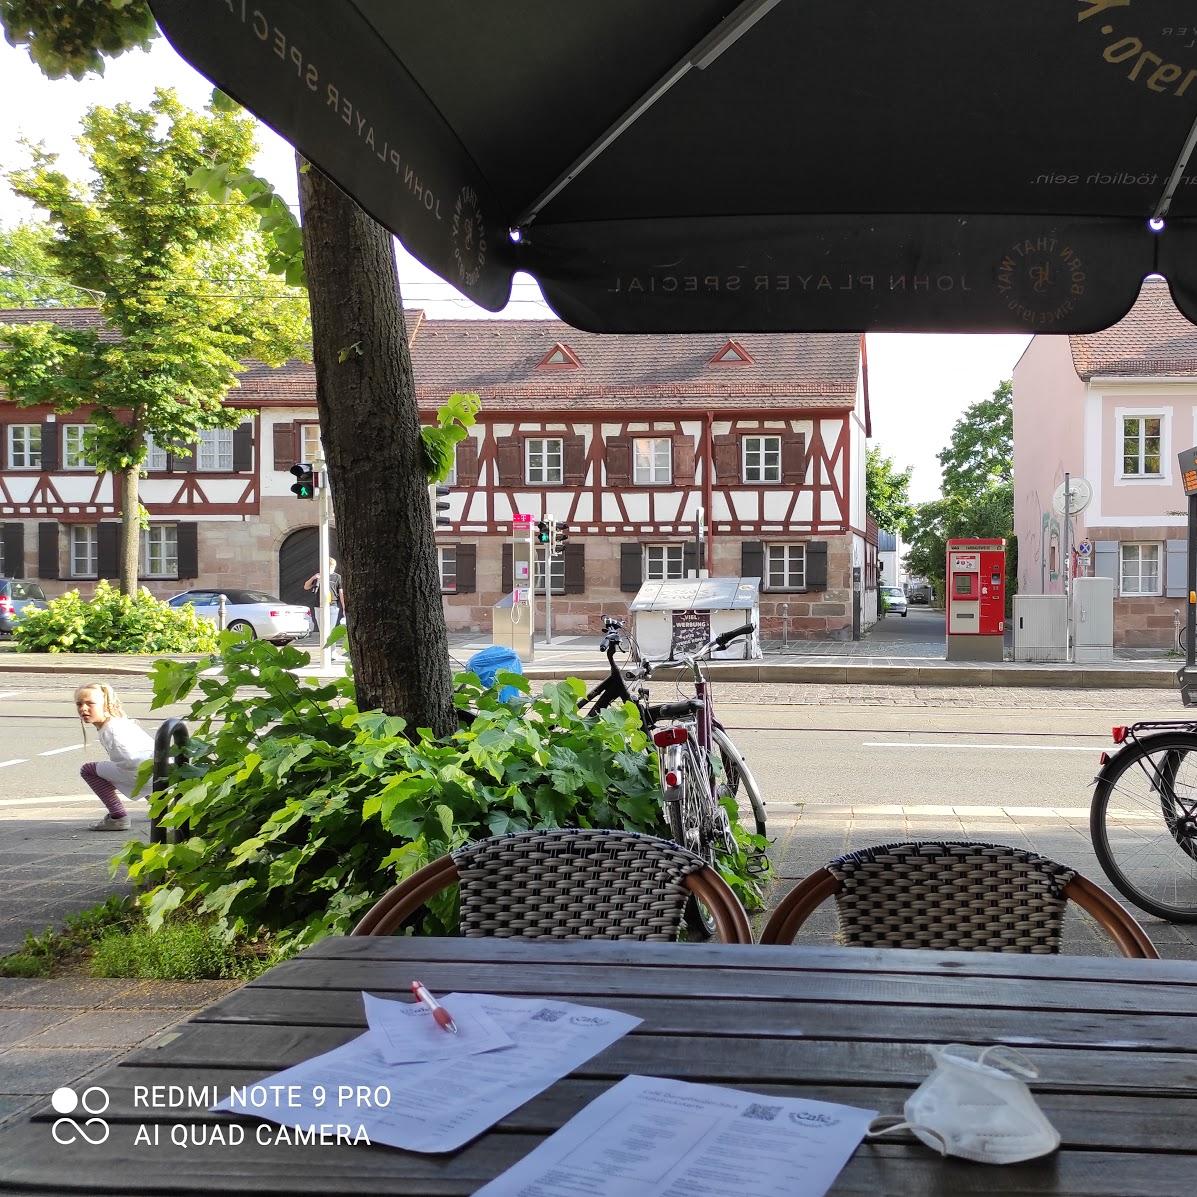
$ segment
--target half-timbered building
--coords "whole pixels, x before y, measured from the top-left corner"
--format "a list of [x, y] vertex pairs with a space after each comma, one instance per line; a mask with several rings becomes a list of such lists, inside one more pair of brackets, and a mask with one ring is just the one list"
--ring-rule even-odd
[[[451, 391], [477, 391], [483, 404], [478, 423], [458, 449], [448, 526], [436, 534], [449, 628], [489, 629], [492, 605], [511, 588], [513, 515], [552, 515], [571, 530], [564, 554], [549, 566], [556, 631], [592, 630], [601, 612], [622, 612], [644, 580], [685, 577], [690, 570], [762, 578], [762, 629], [768, 637], [846, 637], [875, 618], [876, 536], [865, 524], [864, 456], [870, 426], [864, 339], [854, 334], [597, 336], [555, 321], [433, 320], [409, 310], [407, 325], [421, 411], [429, 419]], [[314, 457], [320, 440], [311, 365], [294, 362], [277, 369], [249, 363], [228, 403], [245, 416], [235, 428], [205, 432], [189, 457], [152, 444], [140, 493], [151, 518], [143, 533], [142, 570], [146, 586], [161, 595], [196, 585], [260, 588], [301, 602], [300, 584], [316, 567], [315, 505], [292, 497], [290, 465]], [[83, 460], [87, 410], [65, 416], [9, 403], [0, 404], [0, 572], [40, 578], [51, 593], [116, 575], [119, 489]], [[95, 327], [97, 314], [82, 310], [0, 312], [0, 321], [42, 319]], [[700, 519], [707, 529], [700, 561], [696, 531]]]

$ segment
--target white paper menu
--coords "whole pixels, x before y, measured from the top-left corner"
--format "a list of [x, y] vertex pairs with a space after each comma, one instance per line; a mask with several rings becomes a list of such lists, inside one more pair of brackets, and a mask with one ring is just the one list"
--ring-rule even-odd
[[726, 1197], [823, 1197], [861, 1141], [875, 1111], [810, 1100], [779, 1097], [681, 1081], [630, 1075], [606, 1091], [517, 1164], [476, 1192], [475, 1197]]

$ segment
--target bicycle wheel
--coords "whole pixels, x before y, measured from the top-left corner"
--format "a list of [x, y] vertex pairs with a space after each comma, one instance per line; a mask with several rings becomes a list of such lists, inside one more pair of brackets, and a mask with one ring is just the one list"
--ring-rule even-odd
[[1122, 895], [1146, 912], [1175, 923], [1197, 922], [1197, 734], [1179, 731], [1149, 736], [1124, 750], [1099, 773], [1091, 807], [1091, 834], [1096, 855], [1109, 880]]
[[743, 813], [745, 797], [751, 809], [756, 834], [762, 836], [767, 835], [765, 803], [759, 787], [742, 754], [721, 726], [715, 726], [713, 730], [714, 741], [718, 748], [723, 767], [727, 795], [735, 799], [738, 809]]

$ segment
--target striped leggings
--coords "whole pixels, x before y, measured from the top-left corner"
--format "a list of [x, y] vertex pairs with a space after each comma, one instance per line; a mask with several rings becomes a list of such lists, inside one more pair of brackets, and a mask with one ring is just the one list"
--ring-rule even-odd
[[87, 762], [80, 768], [80, 776], [98, 797], [113, 818], [123, 818], [127, 813], [120, 793], [114, 785], [99, 774], [95, 762]]

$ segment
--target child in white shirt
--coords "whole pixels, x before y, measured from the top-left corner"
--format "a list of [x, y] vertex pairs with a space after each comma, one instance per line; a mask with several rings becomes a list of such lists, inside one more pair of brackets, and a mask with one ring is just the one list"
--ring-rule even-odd
[[75, 703], [82, 725], [92, 725], [109, 759], [101, 762], [88, 762], [80, 769], [80, 775], [105, 806], [107, 814], [89, 829], [96, 831], [123, 831], [129, 828], [131, 822], [121, 797], [141, 797], [148, 793], [148, 784], [135, 794], [136, 776], [140, 765], [153, 756], [154, 746], [151, 737], [126, 715], [114, 690], [105, 683], [87, 683], [75, 691]]

